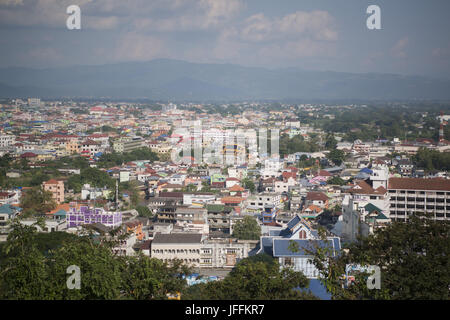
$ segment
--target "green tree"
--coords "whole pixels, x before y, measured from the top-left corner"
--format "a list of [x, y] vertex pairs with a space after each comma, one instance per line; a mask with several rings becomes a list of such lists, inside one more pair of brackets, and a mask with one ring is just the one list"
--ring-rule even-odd
[[346, 184], [346, 181], [341, 178], [337, 176], [333, 176], [332, 178], [327, 181], [328, 184], [337, 185], [341, 186]]
[[[338, 259], [329, 259], [327, 253], [322, 250], [315, 251], [313, 262], [322, 273], [321, 280], [332, 294], [334, 299], [397, 299], [402, 300], [425, 299], [449, 299], [450, 267], [450, 243], [449, 239], [450, 225], [448, 221], [440, 221], [417, 215], [412, 215], [408, 222], [394, 222], [385, 228], [377, 229], [373, 234], [350, 245], [347, 252], [344, 252]], [[346, 264], [372, 265], [379, 266], [381, 270], [381, 290], [368, 290], [365, 279], [368, 274], [364, 273], [357, 275], [355, 284], [346, 289], [342, 287], [341, 277], [345, 272]]]
[[238, 263], [232, 271], [222, 280], [196, 285], [188, 288], [182, 298], [187, 299], [224, 300], [270, 300], [315, 299], [313, 295], [303, 292], [298, 289], [308, 287], [309, 283], [308, 279], [301, 273], [295, 272], [291, 269], [285, 268], [281, 269], [277, 261], [271, 257], [266, 255], [258, 255], [253, 257], [244, 259]]
[[23, 193], [20, 202], [20, 206], [23, 210], [22, 216], [29, 216], [35, 214], [43, 214], [50, 211], [56, 207], [56, 203], [52, 196], [52, 194], [50, 191], [46, 191], [41, 187], [35, 187], [30, 189]]
[[328, 155], [328, 159], [330, 159], [334, 163], [339, 166], [343, 162], [345, 158], [345, 154], [344, 151], [337, 149], [332, 149]]
[[135, 207], [138, 212], [140, 217], [145, 217], [149, 218], [153, 217], [153, 215], [148, 207], [143, 205], [139, 205]]
[[134, 257], [125, 257], [122, 271], [122, 286], [125, 297], [139, 300], [162, 299], [166, 299], [168, 293], [182, 292], [187, 287], [187, 283], [183, 276], [190, 273], [190, 269], [182, 265], [180, 261], [176, 261], [170, 266], [158, 259], [141, 255]]
[[244, 178], [242, 181], [242, 185], [243, 185], [245, 189], [249, 189], [251, 193], [252, 192], [253, 193], [256, 189], [255, 185], [253, 181], [247, 178]]
[[245, 216], [243, 219], [238, 221], [233, 227], [233, 232], [232, 236], [242, 240], [259, 240], [261, 233], [261, 229], [256, 220], [256, 219], [250, 216]]

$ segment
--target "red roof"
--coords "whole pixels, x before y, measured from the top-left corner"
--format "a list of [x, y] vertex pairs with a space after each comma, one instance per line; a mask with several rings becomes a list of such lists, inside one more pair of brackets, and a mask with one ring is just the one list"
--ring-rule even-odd
[[37, 156], [38, 155], [31, 152], [26, 152], [24, 153], [19, 157], [24, 158], [32, 158]]
[[353, 188], [349, 190], [350, 193], [363, 194], [369, 194], [382, 195], [386, 194], [387, 190], [383, 187], [381, 186], [376, 189], [374, 189], [366, 182], [362, 180], [358, 180], [353, 184], [355, 185]]
[[450, 180], [448, 180], [441, 178], [423, 179], [425, 178], [390, 178], [388, 184], [388, 189], [399, 189], [422, 190], [429, 190], [446, 191], [450, 191]]
[[308, 192], [306, 198], [307, 200], [314, 201], [327, 201], [328, 199], [328, 198], [324, 193], [320, 192]]

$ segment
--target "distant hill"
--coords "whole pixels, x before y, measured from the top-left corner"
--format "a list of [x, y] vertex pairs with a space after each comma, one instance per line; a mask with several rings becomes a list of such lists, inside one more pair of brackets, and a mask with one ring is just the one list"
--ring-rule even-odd
[[426, 77], [371, 73], [361, 74], [321, 71], [307, 71], [296, 68], [288, 68], [273, 70], [227, 64], [202, 64], [166, 59], [159, 59], [146, 62], [136, 62], [89, 66], [81, 66], [41, 69], [21, 68], [12, 67], [0, 69], [0, 97], [6, 98], [36, 96], [51, 98], [61, 97], [126, 98], [182, 101], [222, 100], [319, 99], [357, 99], [366, 100], [423, 99], [450, 99], [450, 80], [431, 79]]

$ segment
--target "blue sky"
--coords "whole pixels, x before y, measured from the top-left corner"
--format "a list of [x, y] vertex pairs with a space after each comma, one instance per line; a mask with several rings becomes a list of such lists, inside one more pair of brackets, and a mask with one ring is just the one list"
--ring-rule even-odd
[[[143, 61], [159, 58], [170, 58], [203, 63], [229, 63], [270, 68], [297, 67], [314, 70], [327, 70], [349, 72], [373, 72], [421, 75], [450, 78], [450, 10], [450, 0], [388, 0], [246, 0], [23, 0], [0, 0], [0, 67], [21, 66], [41, 68], [68, 65], [91, 65], [132, 61]], [[66, 27], [66, 7], [73, 4], [80, 5], [82, 30], [69, 31]], [[372, 4], [380, 6], [382, 30], [368, 30], [366, 26], [366, 8]]]

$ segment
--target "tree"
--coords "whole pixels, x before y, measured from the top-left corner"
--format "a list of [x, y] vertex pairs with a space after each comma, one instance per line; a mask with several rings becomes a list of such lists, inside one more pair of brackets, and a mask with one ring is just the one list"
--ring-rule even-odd
[[[448, 271], [450, 267], [450, 243], [449, 239], [450, 225], [448, 221], [438, 221], [417, 214], [411, 216], [407, 222], [394, 222], [385, 228], [377, 229], [373, 234], [350, 245], [347, 253], [344, 252], [338, 259], [328, 259], [325, 251], [319, 250], [314, 254], [314, 263], [322, 274], [321, 280], [332, 294], [334, 299], [398, 299], [402, 300], [423, 299], [450, 299], [449, 292], [450, 275]], [[355, 283], [347, 289], [342, 288], [342, 282], [340, 278], [345, 272], [346, 264], [372, 265], [379, 266], [381, 270], [381, 290], [368, 290], [366, 283], [367, 272], [357, 275]]]
[[149, 218], [153, 217], [153, 215], [151, 211], [147, 206], [139, 205], [135, 207], [138, 212], [140, 217], [145, 217]]
[[35, 187], [29, 190], [28, 190], [23, 194], [20, 202], [20, 206], [23, 210], [22, 216], [27, 216], [35, 214], [43, 214], [50, 211], [56, 207], [56, 203], [50, 191], [46, 191], [40, 187]]
[[141, 255], [134, 257], [125, 257], [122, 271], [122, 285], [125, 297], [140, 300], [161, 299], [165, 299], [168, 293], [180, 292], [186, 289], [187, 283], [183, 276], [190, 273], [190, 269], [182, 265], [180, 261], [176, 261], [170, 266], [158, 259]]
[[242, 185], [243, 185], [245, 189], [249, 189], [252, 194], [254, 192], [256, 188], [254, 182], [251, 180], [247, 178], [244, 178], [242, 181]]
[[311, 294], [303, 292], [299, 289], [308, 287], [309, 281], [301, 272], [295, 272], [291, 269], [285, 268], [281, 269], [277, 261], [268, 255], [264, 254], [244, 259], [238, 263], [232, 271], [222, 281], [215, 281], [204, 284], [195, 285], [187, 289], [183, 295], [183, 299], [227, 300], [276, 300], [281, 299], [285, 300], [296, 299], [314, 299], [315, 297]]
[[325, 146], [325, 147], [327, 150], [331, 150], [335, 149], [337, 145], [337, 141], [332, 133], [328, 133], [326, 137]]
[[[62, 235], [62, 233], [48, 233], [43, 239], [41, 234], [37, 233], [36, 224], [43, 228], [43, 221], [39, 220], [35, 225], [27, 226], [14, 219], [6, 244], [1, 245], [0, 274], [0, 299], [37, 299], [41, 300], [94, 299], [165, 299], [167, 293], [184, 290], [186, 283], [184, 276], [190, 273], [190, 269], [178, 262], [174, 263], [170, 266], [160, 260], [152, 259], [142, 255], [134, 257], [128, 257], [116, 256], [111, 250], [125, 235], [117, 235], [115, 230], [109, 233], [109, 236], [117, 236], [118, 241], [108, 240], [104, 238], [100, 241], [93, 241], [92, 235], [84, 236]], [[74, 290], [67, 287], [68, 274], [66, 269], [72, 265], [80, 267], [81, 280], [80, 289]]]
[[332, 150], [331, 150], [328, 156], [328, 160], [329, 159], [339, 166], [343, 161], [345, 159], [345, 155], [344, 151], [338, 149], [334, 149]]
[[256, 219], [250, 216], [245, 216], [242, 220], [238, 221], [233, 227], [233, 234], [232, 236], [242, 240], [259, 240], [261, 233], [261, 229], [256, 220]]
[[333, 185], [337, 185], [341, 186], [346, 184], [346, 181], [341, 178], [337, 176], [333, 176], [332, 178], [327, 181], [327, 183]]

